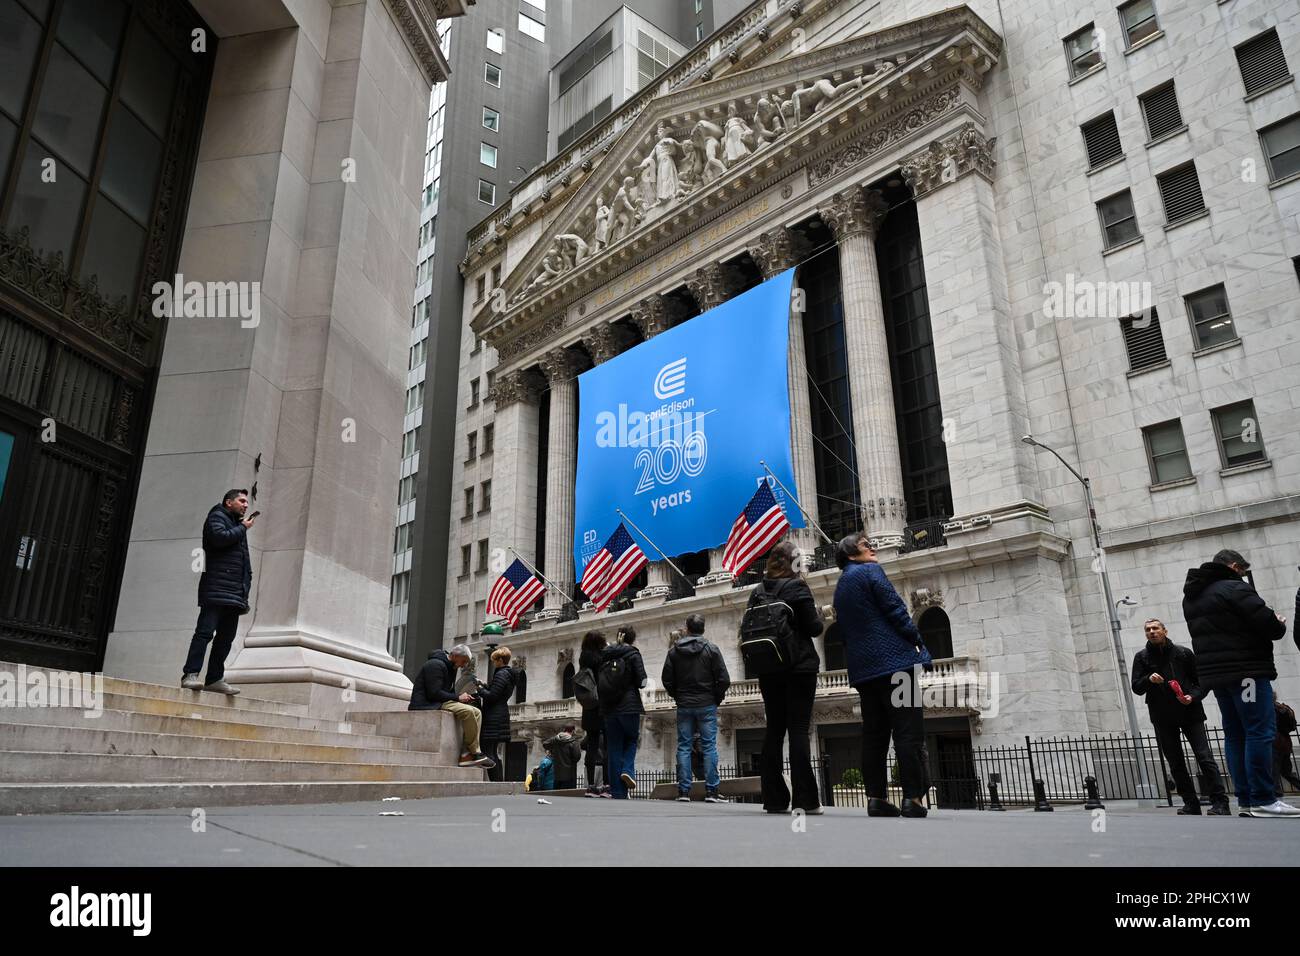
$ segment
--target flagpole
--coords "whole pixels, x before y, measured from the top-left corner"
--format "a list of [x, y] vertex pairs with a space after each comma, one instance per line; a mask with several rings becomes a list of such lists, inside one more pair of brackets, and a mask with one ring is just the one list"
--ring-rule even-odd
[[829, 546], [835, 544], [831, 540], [798, 500], [771, 470], [766, 464], [765, 460], [760, 459], [760, 464], [768, 474], [794, 502], [806, 519]]
[[506, 549], [514, 554], [527, 568], [549, 587], [554, 591], [561, 596], [565, 604], [575, 603], [572, 597], [565, 595], [563, 591], [551, 582], [521, 554], [511, 546]]
[[692, 584], [689, 579], [640, 528], [633, 523], [620, 509], [616, 508], [616, 512], [620, 517], [624, 521], [629, 525], [653, 548], [659, 553], [662, 559], [670, 567], [684, 580]]

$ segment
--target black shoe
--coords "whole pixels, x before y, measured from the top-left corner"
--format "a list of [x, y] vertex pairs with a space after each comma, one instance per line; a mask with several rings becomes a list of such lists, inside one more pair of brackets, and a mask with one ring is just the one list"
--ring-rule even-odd
[[929, 812], [926, 807], [910, 799], [904, 801], [898, 815], [903, 817], [914, 818], [925, 818]]
[[1185, 804], [1177, 811], [1177, 815], [1202, 815], [1202, 811], [1199, 804]]
[[869, 798], [867, 808], [868, 816], [877, 817], [897, 817], [901, 815], [900, 809], [886, 800], [879, 798]]
[[1213, 804], [1208, 812], [1208, 815], [1224, 815], [1231, 816], [1232, 812], [1227, 802], [1219, 803]]

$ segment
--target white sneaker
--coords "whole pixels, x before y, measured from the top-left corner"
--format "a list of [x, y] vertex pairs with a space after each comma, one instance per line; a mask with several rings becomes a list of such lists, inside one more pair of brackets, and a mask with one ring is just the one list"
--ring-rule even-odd
[[204, 687], [203, 681], [198, 674], [185, 674], [183, 678], [181, 685], [183, 689], [192, 690], [202, 690]]
[[680, 795], [676, 798], [676, 802], [691, 802], [691, 796], [682, 794], [684, 795]]
[[1267, 805], [1251, 807], [1249, 811], [1250, 816], [1255, 817], [1300, 817], [1300, 809], [1279, 799]]

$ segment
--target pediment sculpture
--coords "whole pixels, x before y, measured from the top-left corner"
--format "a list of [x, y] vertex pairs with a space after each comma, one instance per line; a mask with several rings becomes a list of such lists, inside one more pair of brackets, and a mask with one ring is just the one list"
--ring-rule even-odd
[[519, 287], [510, 301], [511, 306], [546, 288], [591, 257], [617, 246], [639, 228], [678, 206], [740, 164], [746, 163], [849, 93], [860, 89], [897, 68], [892, 61], [882, 61], [872, 74], [837, 83], [830, 76], [798, 81], [786, 98], [766, 92], [759, 95], [751, 110], [744, 106], [744, 98], [727, 102], [721, 124], [705, 117], [677, 126], [662, 118], [656, 125], [648, 151], [630, 164], [636, 175], [623, 175], [598, 194], [588, 216], [585, 212], [568, 232], [553, 236], [535, 271]]

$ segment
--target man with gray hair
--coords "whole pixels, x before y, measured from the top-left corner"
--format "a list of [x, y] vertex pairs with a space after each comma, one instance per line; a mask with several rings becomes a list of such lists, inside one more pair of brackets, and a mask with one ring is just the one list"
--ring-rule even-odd
[[455, 689], [456, 671], [472, 661], [471, 649], [465, 644], [458, 644], [447, 650], [439, 648], [432, 651], [414, 681], [409, 710], [442, 710], [448, 712], [460, 723], [463, 739], [463, 751], [458, 763], [462, 767], [477, 766], [492, 770], [496, 763], [480, 751], [481, 711], [472, 704], [473, 696], [466, 692], [457, 693]]

